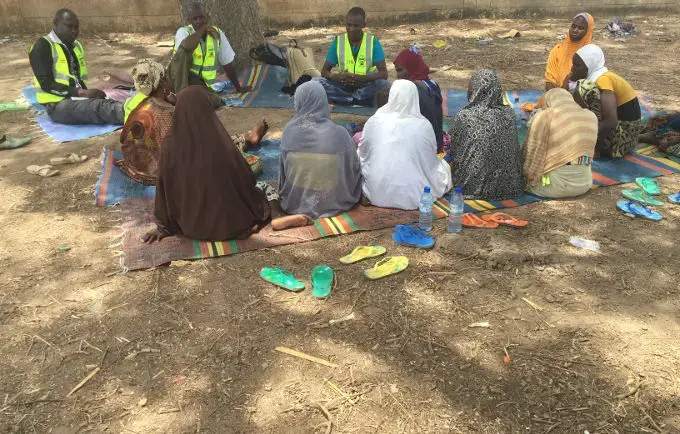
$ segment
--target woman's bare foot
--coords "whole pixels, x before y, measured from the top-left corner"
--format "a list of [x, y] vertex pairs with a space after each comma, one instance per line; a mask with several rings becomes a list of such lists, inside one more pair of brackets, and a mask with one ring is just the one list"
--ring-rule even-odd
[[259, 123], [244, 135], [245, 140], [247, 147], [254, 147], [259, 145], [261, 140], [268, 131], [269, 126], [264, 118]]
[[294, 215], [289, 215], [276, 218], [271, 221], [272, 229], [278, 231], [296, 227], [308, 226], [313, 224], [314, 220], [310, 217], [303, 214], [298, 214]]
[[247, 231], [235, 238], [237, 240], [244, 240], [248, 238], [252, 235], [260, 231], [258, 225], [255, 225]]
[[157, 241], [159, 241], [163, 239], [166, 235], [160, 230], [157, 228], [153, 228], [155, 229], [150, 230], [143, 235], [142, 234], [141, 240], [146, 244], [151, 244]]

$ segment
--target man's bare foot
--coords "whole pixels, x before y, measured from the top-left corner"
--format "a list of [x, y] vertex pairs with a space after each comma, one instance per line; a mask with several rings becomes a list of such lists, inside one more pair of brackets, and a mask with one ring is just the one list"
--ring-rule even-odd
[[271, 222], [272, 228], [273, 230], [278, 231], [296, 227], [299, 227], [311, 225], [315, 222], [311, 217], [301, 214], [297, 214], [295, 215], [289, 215], [273, 219]]
[[247, 147], [255, 147], [259, 145], [262, 139], [267, 132], [269, 128], [269, 126], [264, 118], [259, 123], [244, 135], [245, 140]]

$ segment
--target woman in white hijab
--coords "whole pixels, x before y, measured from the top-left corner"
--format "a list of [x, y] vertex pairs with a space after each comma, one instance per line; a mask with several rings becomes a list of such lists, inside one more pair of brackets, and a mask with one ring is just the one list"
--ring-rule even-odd
[[434, 131], [430, 122], [420, 113], [418, 91], [415, 84], [407, 80], [396, 80], [391, 87], [387, 104], [379, 109], [366, 123], [358, 150], [363, 176], [363, 194], [374, 206], [412, 210], [417, 209], [425, 186], [430, 186], [433, 197], [439, 199], [452, 188], [451, 171], [447, 163], [437, 157], [437, 145]]
[[576, 101], [582, 106], [591, 110], [598, 117], [599, 123], [596, 151], [601, 155], [619, 158], [630, 152], [638, 143], [639, 135], [643, 127], [641, 121], [641, 110], [637, 93], [627, 81], [607, 68], [604, 54], [601, 48], [594, 44], [590, 44], [580, 48], [574, 56], [571, 76], [571, 80], [578, 81], [578, 86], [574, 96]]

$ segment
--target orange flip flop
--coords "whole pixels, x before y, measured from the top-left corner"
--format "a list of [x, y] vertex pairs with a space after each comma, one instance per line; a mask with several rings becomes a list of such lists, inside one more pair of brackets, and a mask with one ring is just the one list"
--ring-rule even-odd
[[510, 215], [500, 212], [496, 212], [498, 213], [488, 214], [481, 217], [484, 221], [489, 222], [494, 222], [498, 224], [507, 225], [517, 227], [523, 227], [527, 225], [528, 221], [518, 219]]
[[487, 221], [483, 220], [475, 214], [471, 213], [465, 213], [462, 217], [462, 222], [463, 226], [467, 227], [484, 228], [493, 229], [498, 227], [498, 223], [491, 221]]

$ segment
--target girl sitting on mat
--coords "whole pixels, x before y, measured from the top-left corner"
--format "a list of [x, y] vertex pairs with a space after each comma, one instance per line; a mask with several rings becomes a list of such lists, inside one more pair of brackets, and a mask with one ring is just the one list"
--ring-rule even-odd
[[284, 129], [280, 148], [279, 193], [283, 210], [292, 214], [303, 213], [314, 218], [335, 216], [352, 208], [361, 198], [361, 168], [355, 144], [346, 128], [332, 122], [325, 89], [319, 82], [311, 81], [300, 85], [295, 91], [294, 98], [296, 113]]
[[363, 194], [370, 203], [376, 206], [409, 210], [418, 209], [420, 197], [425, 186], [430, 186], [433, 197], [437, 200], [452, 188], [451, 172], [447, 163], [436, 156], [437, 147], [434, 131], [429, 121], [420, 113], [417, 88], [414, 83], [406, 80], [396, 80], [391, 86], [387, 104], [382, 107], [366, 122], [358, 149], [363, 175]]
[[582, 48], [573, 56], [572, 79], [579, 80], [577, 90], [574, 94], [574, 98], [580, 105], [593, 111], [599, 120], [598, 139], [596, 149], [596, 154], [619, 158], [632, 151], [638, 143], [639, 135], [643, 128], [641, 121], [641, 107], [636, 92], [629, 83], [619, 76], [606, 68], [604, 54], [600, 47], [592, 44]]
[[162, 146], [155, 205], [156, 228], [146, 233], [142, 238], [145, 243], [152, 243], [172, 234], [182, 234], [193, 239], [221, 241], [246, 238], [257, 232], [271, 221], [274, 231], [312, 224], [312, 219], [302, 214], [286, 216], [281, 209], [276, 192], [272, 186], [262, 182], [256, 182], [254, 174], [216, 115], [210, 99], [210, 90], [202, 86], [188, 86], [178, 96], [174, 115], [175, 121]]
[[464, 199], [485, 200], [503, 200], [516, 198], [523, 193], [525, 184], [522, 172], [522, 157], [517, 135], [514, 112], [512, 108], [503, 104], [501, 81], [496, 71], [488, 69], [473, 71], [468, 90], [469, 104], [454, 117], [452, 128], [449, 132], [452, 140], [449, 158], [453, 164], [453, 185], [462, 187]]
[[[150, 59], [144, 59], [139, 61], [132, 71], [132, 75], [137, 95], [131, 97], [124, 103], [125, 121], [120, 137], [123, 159], [114, 162], [122, 171], [136, 181], [148, 185], [156, 185], [158, 174], [161, 145], [171, 129], [173, 119], [175, 96], [172, 92], [172, 85], [162, 65]], [[244, 153], [247, 148], [257, 146], [268, 129], [267, 123], [263, 120], [245, 134], [233, 136], [232, 139], [257, 174], [262, 171], [261, 161], [258, 157]]]
[[543, 110], [532, 120], [524, 146], [524, 174], [527, 182], [526, 189], [530, 192], [547, 198], [563, 198], [579, 196], [588, 192], [592, 185], [591, 161], [593, 157], [598, 131], [597, 117], [590, 111], [579, 106], [568, 91], [560, 88], [553, 88], [544, 95]]

